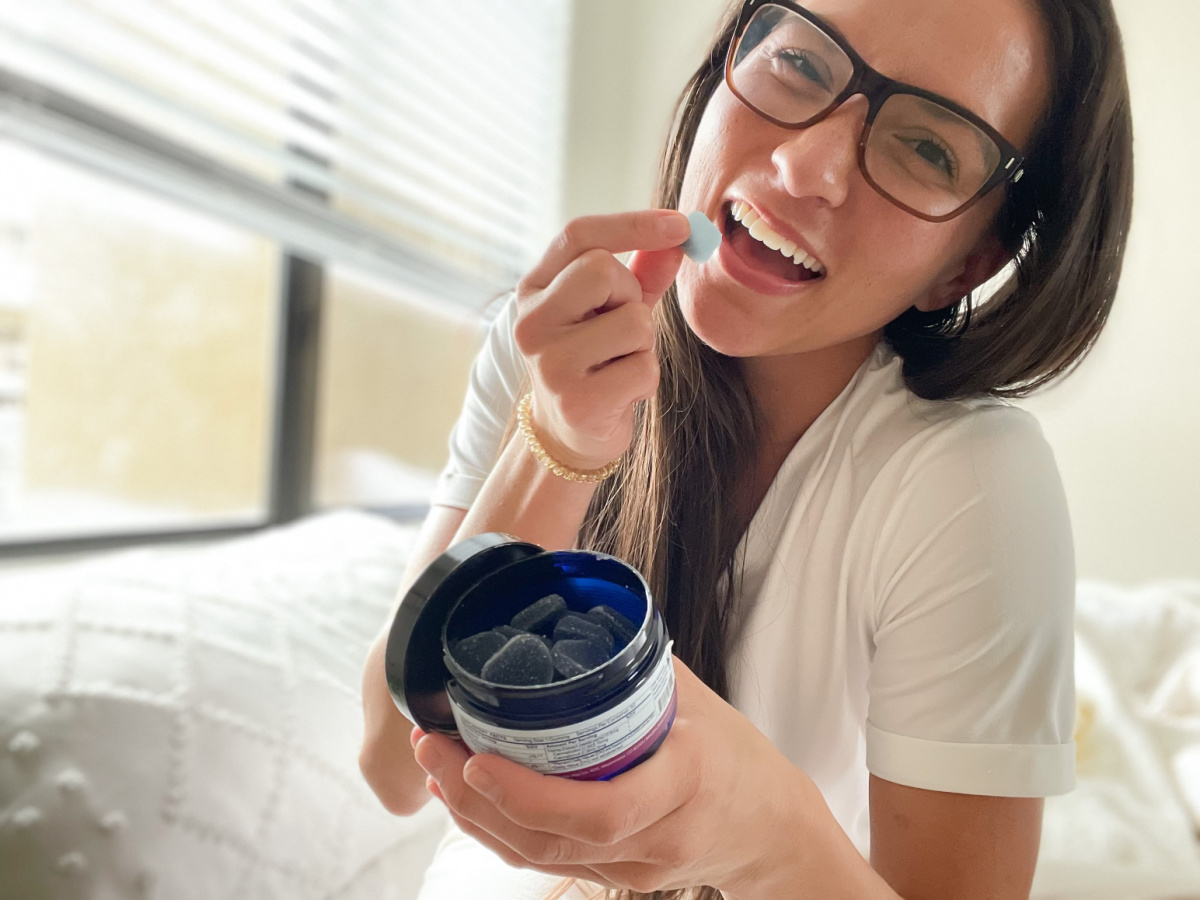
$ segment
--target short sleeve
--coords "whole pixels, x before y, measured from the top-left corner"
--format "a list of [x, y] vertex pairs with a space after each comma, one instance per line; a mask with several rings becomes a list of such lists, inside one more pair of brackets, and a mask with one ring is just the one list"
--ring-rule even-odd
[[431, 497], [431, 504], [469, 509], [499, 456], [501, 442], [525, 375], [524, 360], [516, 346], [513, 331], [516, 319], [516, 294], [511, 293], [494, 302], [485, 312], [485, 321], [490, 319], [484, 343], [472, 366], [462, 409], [449, 437], [449, 459], [438, 479]]
[[1074, 549], [1065, 496], [1052, 451], [1031, 413], [1000, 404], [978, 407], [940, 430], [912, 456], [882, 525], [872, 560], [876, 623], [868, 683], [866, 762], [871, 773], [899, 784], [947, 792], [1035, 798], [1069, 792], [1074, 786]]

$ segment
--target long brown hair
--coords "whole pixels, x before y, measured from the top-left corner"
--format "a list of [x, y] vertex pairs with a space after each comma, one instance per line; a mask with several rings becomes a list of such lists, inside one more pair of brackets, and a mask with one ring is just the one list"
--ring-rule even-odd
[[[1010, 189], [995, 227], [1016, 263], [1008, 288], [976, 309], [972, 295], [934, 314], [911, 309], [886, 327], [884, 338], [902, 358], [906, 384], [917, 396], [937, 400], [981, 395], [1022, 396], [1071, 371], [1092, 347], [1109, 315], [1120, 273], [1132, 206], [1132, 123], [1121, 39], [1110, 0], [1037, 0], [1051, 49], [1052, 96], [1028, 154], [1027, 175]], [[713, 351], [690, 332], [673, 286], [656, 306], [660, 379], [656, 395], [635, 408], [634, 438], [620, 471], [597, 489], [580, 531], [579, 545], [625, 558], [645, 575], [675, 643], [674, 652], [716, 693], [729, 700], [727, 650], [737, 614], [738, 576], [735, 554], [745, 523], [736, 519], [731, 498], [755, 464], [760, 418], [742, 376], [740, 361]], [[661, 166], [658, 206], [678, 209], [682, 181], [704, 109], [720, 82], [741, 3], [728, 9], [708, 56], [684, 89]], [[654, 893], [607, 890], [607, 900], [721, 900], [715, 888], [700, 887]]]

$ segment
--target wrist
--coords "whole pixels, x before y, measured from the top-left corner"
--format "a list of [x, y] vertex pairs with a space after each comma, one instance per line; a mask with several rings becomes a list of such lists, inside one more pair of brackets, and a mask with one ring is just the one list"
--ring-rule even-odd
[[544, 430], [535, 425], [533, 417], [533, 392], [524, 396], [518, 405], [518, 431], [532, 454], [544, 468], [569, 481], [587, 483], [595, 483], [604, 480], [613, 474], [619, 465], [620, 457], [614, 460], [605, 460], [598, 463], [581, 457], [562, 445]]
[[814, 801], [808, 787], [815, 793], [821, 806], [826, 806], [815, 785], [803, 771], [785, 761], [787, 777], [775, 784], [785, 789], [775, 791], [764, 799], [758, 825], [759, 838], [753, 841], [754, 856], [741, 866], [735, 879], [728, 884], [719, 886], [723, 900], [779, 900], [798, 896], [805, 864], [802, 858], [811, 849], [805, 821], [809, 815]]
[[901, 900], [858, 850], [832, 813], [815, 783], [801, 770], [789, 763], [790, 773], [786, 780], [787, 789], [777, 792], [763, 821], [761, 848], [754, 859], [742, 869], [737, 882], [721, 889], [723, 900], [791, 900], [795, 898], [818, 898], [825, 900]]

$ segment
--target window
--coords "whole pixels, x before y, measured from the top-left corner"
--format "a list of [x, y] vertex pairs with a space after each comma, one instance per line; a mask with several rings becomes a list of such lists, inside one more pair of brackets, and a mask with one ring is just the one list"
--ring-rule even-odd
[[275, 242], [0, 142], [0, 226], [4, 292], [0, 304], [0, 539], [29, 539], [93, 533], [260, 523], [267, 519], [280, 253]]
[[439, 467], [478, 340], [477, 312], [532, 264], [554, 228], [559, 206], [568, 0], [461, 0], [455, 4], [245, 0], [56, 0], [0, 6], [1, 182], [9, 201], [0, 216], [0, 553], [70, 538], [149, 535], [268, 524], [329, 503], [419, 508]]

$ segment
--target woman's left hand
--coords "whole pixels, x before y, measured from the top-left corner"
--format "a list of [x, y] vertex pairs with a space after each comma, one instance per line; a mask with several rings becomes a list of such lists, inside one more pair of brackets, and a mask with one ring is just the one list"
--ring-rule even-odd
[[817, 793], [803, 772], [791, 764], [751, 722], [707, 687], [677, 658], [673, 657], [678, 705], [675, 721], [666, 739], [652, 758], [604, 783], [542, 775], [491, 753], [472, 756], [463, 745], [444, 736], [413, 730], [417, 761], [431, 776], [426, 786], [445, 803], [458, 826], [513, 866], [592, 881], [602, 886], [646, 892], [709, 884], [729, 895], [754, 892], [776, 866], [796, 855], [804, 843], [800, 833]]

